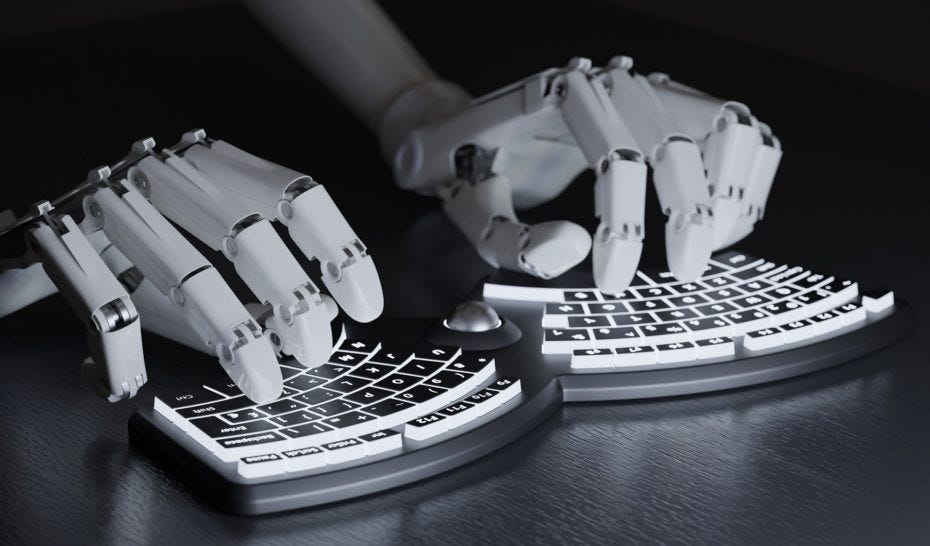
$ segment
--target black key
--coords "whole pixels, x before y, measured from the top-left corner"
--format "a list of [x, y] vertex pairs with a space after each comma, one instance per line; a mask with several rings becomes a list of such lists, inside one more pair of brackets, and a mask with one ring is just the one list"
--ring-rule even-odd
[[476, 404], [466, 401], [461, 401], [442, 409], [439, 413], [448, 416], [453, 416], [461, 413], [467, 410]]
[[646, 345], [641, 346], [625, 347], [619, 348], [615, 348], [614, 351], [617, 355], [632, 354], [648, 352], [654, 352], [654, 347]]
[[689, 294], [687, 295], [668, 298], [669, 303], [674, 307], [682, 307], [706, 303], [710, 301], [705, 297], [699, 294]]
[[555, 303], [547, 303], [545, 309], [545, 314], [556, 315], [579, 314], [584, 314], [585, 312], [581, 304]]
[[666, 351], [682, 349], [689, 348], [694, 348], [695, 344], [691, 342], [687, 341], [678, 342], [669, 344], [661, 344], [656, 347], [658, 351]]
[[359, 404], [340, 399], [337, 399], [312, 408], [311, 411], [325, 417], [337, 415], [358, 408]]
[[742, 292], [734, 287], [729, 287], [707, 292], [705, 295], [713, 300], [718, 301], [736, 297], [742, 295]]
[[378, 346], [377, 342], [355, 339], [347, 339], [340, 345], [339, 350], [346, 351], [353, 351], [366, 353], [370, 353]]
[[220, 415], [225, 420], [232, 423], [237, 423], [249, 421], [261, 418], [266, 416], [265, 414], [255, 409], [247, 409], [237, 412], [231, 412]]
[[724, 327], [729, 324], [721, 318], [700, 318], [698, 319], [694, 319], [682, 321], [686, 328], [692, 331], [700, 331], [720, 327]]
[[221, 381], [217, 381], [205, 384], [206, 387], [219, 392], [227, 396], [237, 396], [243, 394], [236, 384], [227, 379]]
[[686, 330], [682, 325], [676, 322], [669, 323], [665, 323], [646, 325], [640, 328], [646, 336], [650, 337], [662, 335], [671, 335], [684, 333]]
[[191, 423], [212, 438], [255, 433], [275, 429], [275, 425], [265, 420], [260, 420], [243, 423], [230, 424], [214, 416], [208, 416], [189, 420]]
[[358, 436], [358, 438], [366, 442], [371, 442], [394, 436], [401, 434], [396, 431], [389, 429], [386, 429], [378, 431], [372, 433]]
[[831, 310], [812, 316], [807, 319], [814, 323], [818, 323], [833, 319], [841, 315], [841, 313], [836, 310]]
[[376, 417], [356, 411], [353, 411], [345, 414], [330, 418], [324, 420], [324, 423], [335, 428], [343, 428], [372, 421], [376, 419]]
[[691, 309], [685, 308], [681, 309], [675, 309], [664, 311], [660, 311], [656, 312], [656, 315], [660, 321], [667, 322], [693, 318], [698, 317], [698, 314]]
[[329, 362], [338, 366], [347, 366], [351, 367], [361, 362], [365, 357], [365, 355], [358, 354], [347, 352], [343, 352], [335, 352], [329, 357]]
[[633, 314], [613, 315], [612, 319], [615, 324], [619, 326], [626, 326], [640, 324], [646, 324], [656, 322], [655, 317], [649, 313], [631, 313]]
[[381, 417], [385, 417], [414, 406], [413, 403], [391, 398], [393, 399], [384, 400], [372, 405], [360, 409], [366, 412]]
[[806, 327], [814, 323], [806, 319], [801, 321], [794, 321], [786, 324], [782, 324], [781, 328], [786, 331], [791, 331]]
[[568, 317], [568, 321], [569, 327], [574, 328], [597, 327], [601, 327], [610, 326], [610, 323], [606, 315], [598, 315], [596, 316], [572, 316]]
[[395, 370], [393, 366], [382, 364], [365, 363], [352, 371], [351, 375], [373, 380], [377, 380], [385, 377]]
[[283, 427], [290, 427], [306, 423], [317, 419], [317, 416], [307, 411], [298, 411], [276, 416], [270, 419], [273, 422]]
[[414, 427], [419, 428], [425, 427], [431, 424], [446, 418], [444, 416], [436, 413], [420, 417], [408, 422], [407, 425]]
[[309, 423], [279, 430], [280, 432], [291, 438], [298, 438], [312, 436], [325, 433], [333, 430], [333, 428], [318, 422], [316, 423]]
[[711, 276], [726, 272], [727, 270], [722, 267], [718, 265], [713, 263], [709, 263], [704, 272], [702, 276], [702, 280], [707, 277], [711, 277]]
[[626, 312], [628, 308], [621, 302], [613, 302], [609, 303], [587, 304], [591, 314], [604, 314]]
[[594, 356], [601, 355], [612, 354], [610, 349], [594, 348], [589, 348], [585, 349], [573, 349], [573, 355], [580, 356]]
[[286, 413], [304, 408], [306, 407], [306, 404], [292, 399], [282, 399], [266, 405], [257, 406], [257, 409], [269, 415], [276, 415]]
[[396, 365], [403, 363], [409, 355], [409, 353], [402, 351], [398, 351], [382, 348], [369, 359], [369, 362], [373, 362], [385, 364]]
[[782, 328], [778, 327], [772, 327], [770, 328], [765, 328], [758, 330], [747, 332], [746, 336], [753, 338], [760, 338], [772, 336], [783, 332]]
[[581, 341], [588, 340], [589, 338], [587, 331], [580, 329], [546, 329], [544, 332], [544, 337], [545, 341]]
[[786, 301], [781, 301], [767, 304], [761, 307], [768, 313], [772, 315], [778, 315], [798, 308], [802, 305], [793, 301], [788, 300]]
[[718, 289], [727, 286], [732, 285], [737, 283], [738, 281], [726, 275], [722, 275], [714, 277], [708, 279], [704, 279], [703, 282], [713, 289]]
[[219, 444], [225, 448], [234, 448], [246, 446], [257, 445], [285, 440], [285, 438], [275, 432], [264, 432], [253, 435], [222, 439], [218, 440]]
[[620, 339], [634, 338], [639, 337], [639, 334], [634, 327], [615, 327], [613, 328], [599, 328], [594, 330], [593, 332], [595, 339], [601, 340]]
[[638, 288], [635, 291], [638, 296], [641, 299], [670, 296], [675, 295], [671, 290], [663, 286], [646, 286], [648, 287]]
[[468, 373], [455, 371], [442, 371], [424, 381], [424, 385], [437, 386], [451, 389], [459, 385], [471, 377], [473, 375]]
[[476, 373], [489, 365], [493, 361], [493, 357], [485, 353], [463, 352], [452, 364], [447, 365], [447, 369], [472, 373]]
[[322, 446], [325, 449], [329, 451], [335, 451], [346, 448], [362, 445], [361, 441], [355, 438], [348, 439], [342, 440], [335, 442], [329, 443]]
[[598, 301], [594, 292], [590, 291], [565, 291], [563, 294], [564, 301], [569, 302], [594, 302]]
[[761, 276], [777, 268], [776, 264], [769, 262], [764, 262], [757, 266], [730, 273], [731, 276], [744, 281]]
[[706, 289], [708, 287], [701, 283], [694, 281], [694, 282], [674, 284], [669, 287], [679, 294], [688, 294], [702, 290]]
[[227, 412], [249, 407], [253, 405], [253, 402], [243, 395], [237, 397], [175, 410], [181, 417], [188, 418]]
[[167, 405], [172, 408], [203, 404], [223, 399], [221, 395], [200, 387], [164, 396], [159, 395], [158, 398]]
[[752, 293], [762, 291], [774, 285], [771, 283], [760, 279], [757, 279], [737, 285], [735, 287], [747, 293]]
[[253, 464], [265, 462], [270, 461], [275, 461], [282, 460], [282, 457], [274, 453], [265, 454], [243, 457], [239, 460], [246, 464]]
[[303, 368], [298, 369], [298, 368], [287, 366], [282, 365], [280, 368], [282, 374], [282, 378], [286, 380], [291, 378], [303, 372]]
[[789, 285], [782, 285], [774, 288], [765, 292], [765, 295], [770, 297], [773, 299], [781, 299], [792, 295], [801, 291], [799, 289]]
[[289, 387], [285, 386], [282, 390], [281, 398], [285, 398], [294, 396], [295, 395], [300, 394], [302, 391]]
[[832, 293], [826, 290], [818, 289], [795, 295], [793, 299], [805, 305], [809, 305], [830, 297]]
[[517, 380], [513, 378], [507, 377], [499, 377], [495, 382], [488, 387], [499, 391], [504, 390], [517, 382]]
[[782, 284], [802, 278], [808, 274], [802, 267], [794, 266], [781, 271], [767, 274], [764, 278], [771, 283]]
[[757, 309], [748, 311], [732, 313], [725, 316], [730, 322], [737, 323], [743, 323], [764, 318], [769, 315]]
[[423, 377], [409, 375], [405, 374], [396, 373], [376, 383], [375, 386], [378, 387], [398, 391], [404, 390], [419, 382]]
[[497, 395], [498, 391], [490, 389], [482, 389], [484, 390], [475, 393], [467, 397], [465, 400], [474, 404], [479, 404]]
[[338, 378], [326, 384], [325, 387], [342, 393], [346, 393], [354, 391], [371, 383], [371, 381], [367, 379], [358, 378], [350, 376], [343, 376], [345, 377]]
[[305, 373], [325, 379], [332, 379], [341, 375], [352, 368], [348, 366], [341, 366], [330, 364], [324, 364], [316, 368], [310, 369]]
[[720, 302], [712, 304], [696, 307], [697, 311], [706, 316], [710, 316], [728, 312], [736, 311], [740, 310], [737, 307], [727, 302]]
[[715, 255], [711, 258], [716, 262], [724, 264], [734, 268], [742, 267], [759, 259], [750, 255], [733, 250], [728, 250]]
[[310, 405], [316, 405], [339, 397], [342, 393], [322, 388], [315, 388], [305, 393], [294, 396], [293, 398]]
[[446, 389], [438, 387], [423, 385], [418, 385], [396, 396], [403, 400], [415, 403], [421, 403], [436, 397], [446, 392]]
[[444, 365], [440, 362], [416, 359], [411, 361], [399, 370], [402, 373], [410, 375], [415, 375], [424, 377], [431, 375]]
[[838, 279], [834, 278], [835, 279], [826, 284], [821, 287], [822, 290], [828, 291], [832, 293], [837, 293], [855, 284], [855, 281]]
[[851, 302], [844, 304], [833, 310], [833, 312], [838, 314], [841, 313], [845, 314], [862, 308], [861, 303], [855, 302]]
[[817, 273], [811, 273], [801, 279], [794, 279], [793, 284], [806, 289], [812, 288], [827, 281], [830, 277]]
[[626, 300], [637, 299], [637, 296], [630, 290], [625, 290], [618, 294], [601, 294], [603, 301], [608, 302], [617, 302], [621, 300]]
[[414, 354], [415, 357], [421, 359], [448, 361], [453, 358], [461, 350], [456, 347], [440, 346], [428, 344], [415, 349]]
[[742, 309], [745, 309], [771, 302], [772, 298], [762, 294], [755, 294], [742, 298], [738, 298], [730, 302]]
[[309, 390], [325, 383], [324, 379], [317, 377], [300, 374], [285, 382], [286, 386], [302, 391]]
[[653, 300], [635, 300], [627, 303], [630, 308], [634, 311], [650, 311], [670, 308], [669, 307], [668, 303], [660, 299]]
[[344, 399], [363, 404], [369, 404], [390, 396], [395, 393], [392, 391], [370, 386], [345, 396]]

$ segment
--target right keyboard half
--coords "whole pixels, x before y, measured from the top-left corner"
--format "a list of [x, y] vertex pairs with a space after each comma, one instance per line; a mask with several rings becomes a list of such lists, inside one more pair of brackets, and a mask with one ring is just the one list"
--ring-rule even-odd
[[564, 355], [569, 358], [571, 371], [618, 372], [692, 366], [774, 353], [823, 341], [863, 326], [871, 319], [888, 314], [894, 305], [894, 294], [887, 291], [862, 295], [857, 282], [794, 266], [783, 265], [735, 252], [727, 252], [714, 257], [702, 278], [690, 283], [677, 282], [667, 273], [650, 274], [639, 272], [632, 286], [622, 294], [606, 295], [590, 287], [567, 288], [543, 286], [523, 286], [502, 282], [488, 282], [484, 288], [484, 297], [491, 299], [543, 304], [541, 350], [544, 355]]

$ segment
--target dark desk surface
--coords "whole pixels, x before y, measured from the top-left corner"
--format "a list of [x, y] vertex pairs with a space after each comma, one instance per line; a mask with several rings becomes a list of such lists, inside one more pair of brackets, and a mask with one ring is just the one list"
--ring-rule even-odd
[[[440, 73], [479, 94], [579, 54], [602, 62], [618, 52], [633, 55], [644, 71], [661, 70], [707, 91], [743, 100], [774, 128], [787, 150], [769, 207], [769, 218], [741, 246], [746, 250], [892, 288], [918, 310], [918, 334], [867, 358], [824, 373], [768, 386], [718, 394], [645, 402], [567, 406], [542, 427], [494, 455], [448, 474], [399, 490], [319, 509], [255, 519], [217, 513], [127, 443], [126, 421], [137, 401], [111, 406], [95, 398], [81, 383], [77, 364], [85, 353], [82, 330], [57, 296], [0, 323], [0, 542], [276, 542], [516, 542], [563, 541], [748, 543], [925, 541], [930, 530], [930, 372], [927, 367], [927, 152], [930, 141], [930, 102], [850, 77], [615, 10], [604, 3], [524, 6], [485, 2], [463, 4], [390, 2], [387, 7]], [[166, 144], [196, 125], [255, 153], [312, 174], [325, 184], [372, 249], [383, 278], [389, 315], [437, 314], [456, 304], [487, 269], [428, 199], [395, 190], [372, 137], [235, 6], [212, 11], [0, 44], [2, 203], [17, 208], [66, 189], [91, 167], [119, 157], [138, 137], [150, 134]], [[183, 384], [185, 365], [216, 366], [210, 359], [148, 335], [146, 351], [152, 387]], [[591, 227], [591, 178], [584, 175], [559, 201], [529, 212], [528, 219], [568, 217]], [[660, 223], [650, 224], [646, 260], [654, 263], [663, 256]]]

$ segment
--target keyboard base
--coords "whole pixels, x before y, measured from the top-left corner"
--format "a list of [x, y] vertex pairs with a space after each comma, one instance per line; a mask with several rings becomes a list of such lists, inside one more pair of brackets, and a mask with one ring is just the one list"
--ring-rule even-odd
[[[151, 455], [224, 511], [241, 514], [261, 514], [317, 506], [386, 490], [428, 478], [466, 464], [492, 452], [517, 439], [544, 421], [565, 402], [641, 399], [711, 392], [780, 380], [820, 370], [855, 359], [890, 344], [913, 330], [914, 312], [905, 302], [898, 300], [895, 305], [860, 328], [814, 344], [749, 358], [739, 358], [693, 366], [642, 371], [573, 373], [558, 365], [554, 366], [540, 360], [536, 343], [522, 343], [503, 349], [501, 362], [516, 362], [518, 370], [503, 370], [517, 373], [524, 382], [523, 394], [509, 402], [513, 408], [465, 433], [414, 448], [405, 447], [402, 453], [387, 453], [384, 458], [366, 464], [314, 475], [249, 479], [237, 474], [231, 466], [208, 454], [186, 434], [152, 409], [151, 404], [143, 404], [129, 420], [130, 441]], [[539, 336], [538, 329], [521, 323], [524, 334], [531, 338]]]

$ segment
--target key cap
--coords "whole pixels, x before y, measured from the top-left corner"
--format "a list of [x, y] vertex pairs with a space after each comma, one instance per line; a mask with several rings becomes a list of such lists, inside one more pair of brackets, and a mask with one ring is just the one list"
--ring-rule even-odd
[[570, 366], [575, 369], [613, 368], [615, 355], [611, 349], [603, 349], [591, 348], [589, 349], [576, 349], [573, 353]]
[[221, 414], [220, 417], [230, 423], [240, 423], [262, 418], [266, 416], [265, 414], [255, 409], [248, 409], [238, 412], [232, 412]]
[[689, 332], [680, 323], [674, 322], [662, 323], [646, 325], [641, 327], [644, 336], [648, 343], [657, 345], [662, 344], [688, 341], [689, 337]]
[[691, 340], [702, 338], [727, 337], [732, 335], [732, 330], [730, 325], [726, 320], [721, 317], [707, 317], [682, 321], [682, 323], [691, 333]]
[[300, 448], [319, 444], [336, 440], [337, 432], [331, 427], [318, 422], [314, 422], [287, 428], [279, 430], [280, 433], [291, 439], [291, 443], [294, 448]]
[[255, 478], [281, 474], [287, 471], [287, 467], [284, 458], [274, 453], [268, 453], [264, 454], [244, 457], [240, 458], [237, 468], [237, 472], [245, 478]]
[[570, 354], [575, 348], [586, 348], [591, 346], [589, 334], [586, 330], [580, 329], [546, 329], [544, 332], [544, 340], [541, 351], [545, 354]]
[[477, 417], [476, 413], [470, 410], [476, 409], [473, 403], [466, 401], [459, 401], [442, 409], [438, 413], [446, 417], [446, 425], [450, 430], [463, 425]]
[[216, 381], [205, 384], [204, 387], [218, 392], [228, 397], [233, 397], [241, 395], [242, 393], [238, 386], [233, 382], [228, 380]]
[[399, 432], [389, 429], [385, 429], [374, 432], [370, 434], [360, 435], [359, 439], [363, 441], [365, 445], [366, 455], [370, 456], [395, 450], [402, 448], [402, 436]]
[[737, 307], [727, 302], [719, 302], [717, 303], [701, 306], [695, 308], [700, 314], [707, 316], [713, 316], [735, 311], [740, 311]]
[[382, 364], [397, 365], [404, 363], [409, 355], [410, 354], [383, 348], [369, 358], [369, 362]]
[[545, 306], [545, 313], [553, 315], [577, 315], [586, 314], [586, 313], [581, 304], [557, 303], [547, 303]]
[[597, 295], [592, 291], [586, 291], [581, 290], [577, 291], [563, 291], [563, 298], [565, 302], [593, 302], [598, 301]]
[[688, 341], [656, 345], [656, 361], [661, 364], [668, 363], [681, 362], [694, 360], [697, 358], [696, 351], [696, 345]]
[[333, 379], [345, 373], [351, 369], [349, 366], [341, 366], [330, 364], [324, 364], [318, 367], [310, 369], [306, 371], [307, 374], [325, 379]]
[[231, 424], [224, 421], [215, 416], [200, 417], [202, 418], [191, 419], [189, 422], [211, 438], [217, 438], [262, 432], [275, 429], [275, 425], [265, 420], [259, 420], [243, 423]]
[[616, 367], [619, 368], [652, 365], [656, 363], [656, 356], [654, 347], [647, 345], [642, 345], [630, 347], [614, 349], [616, 357]]
[[[419, 385], [397, 395], [397, 398], [418, 404], [422, 404], [428, 401], [442, 398], [448, 390], [438, 387], [423, 385]], [[441, 405], [447, 402], [444, 399]]]
[[423, 382], [424, 385], [437, 386], [451, 389], [460, 385], [472, 377], [472, 374], [456, 371], [447, 371], [441, 371]]
[[725, 319], [732, 324], [732, 332], [737, 336], [742, 335], [749, 331], [765, 328], [770, 326], [770, 316], [765, 312], [758, 309], [753, 310], [731, 313], [724, 315]]
[[472, 373], [477, 373], [488, 368], [493, 369], [495, 365], [494, 360], [491, 356], [483, 353], [471, 353], [465, 352], [451, 364], [447, 366], [448, 370], [461, 371]]
[[285, 459], [286, 468], [288, 472], [297, 472], [326, 466], [327, 462], [325, 451], [319, 447], [313, 446], [281, 452]]
[[620, 313], [628, 311], [628, 307], [621, 302], [610, 302], [610, 303], [588, 304], [589, 314], [603, 314]]
[[191, 406], [200, 405], [224, 399], [222, 395], [200, 387], [168, 395], [159, 395], [158, 398], [166, 406], [174, 409]]
[[448, 428], [445, 417], [441, 415], [433, 413], [407, 422], [403, 431], [403, 436], [411, 440], [422, 441], [446, 432]]
[[339, 347], [339, 351], [349, 351], [365, 353], [371, 353], [377, 351], [381, 343], [357, 339], [346, 339]]
[[711, 359], [735, 355], [735, 344], [732, 338], [726, 337], [714, 337], [710, 338], [700, 339], [695, 342], [697, 346], [697, 359]]
[[680, 283], [671, 285], [670, 289], [676, 293], [681, 294], [690, 294], [707, 289], [707, 286], [697, 281], [687, 283]]
[[757, 294], [749, 296], [735, 299], [730, 302], [741, 309], [747, 309], [772, 302], [771, 298], [762, 294]]
[[860, 303], [850, 302], [840, 306], [833, 312], [842, 314], [842, 321], [844, 326], [855, 324], [866, 320], [866, 311]]
[[598, 316], [571, 316], [567, 317], [569, 327], [572, 328], [601, 327], [606, 327], [611, 326], [607, 316], [603, 315]]
[[797, 293], [801, 290], [791, 285], [782, 285], [774, 288], [763, 293], [767, 296], [772, 299], [782, 299]]
[[627, 302], [628, 307], [632, 310], [636, 312], [651, 311], [655, 311], [663, 309], [667, 309], [670, 307], [668, 303], [661, 299], [653, 299], [651, 300], [636, 300]]
[[406, 374], [396, 373], [376, 383], [375, 386], [381, 388], [396, 391], [402, 391], [420, 382], [424, 378], [417, 376], [408, 375]]
[[502, 405], [511, 399], [517, 396], [521, 391], [521, 380], [509, 377], [501, 377], [488, 387], [488, 388], [499, 391], [500, 403]]
[[725, 300], [736, 297], [742, 295], [742, 292], [734, 287], [729, 288], [724, 288], [717, 290], [711, 291], [704, 294], [711, 299], [717, 301]]
[[784, 342], [782, 334], [783, 330], [779, 327], [771, 327], [747, 332], [743, 339], [743, 345], [746, 350], [753, 351], [758, 351], [768, 349], [779, 346]]
[[369, 379], [364, 379], [351, 376], [344, 376], [342, 377], [331, 381], [325, 385], [325, 388], [342, 393], [348, 393], [359, 389], [371, 383]]
[[863, 295], [861, 303], [868, 313], [879, 313], [893, 306], [894, 302], [894, 293], [891, 291], [884, 292], [872, 293]]
[[336, 429], [342, 429], [339, 433], [341, 437], [350, 436], [354, 436], [371, 433], [381, 428], [376, 417], [357, 411], [353, 411], [340, 415], [322, 420], [326, 425]]
[[639, 324], [647, 324], [657, 322], [655, 316], [650, 313], [630, 313], [632, 314], [612, 315], [611, 319], [616, 326], [631, 326]]
[[414, 359], [402, 367], [399, 371], [404, 374], [425, 377], [430, 376], [442, 367], [442, 362]]
[[746, 293], [755, 293], [763, 291], [768, 288], [775, 286], [771, 283], [760, 279], [755, 279], [747, 282], [735, 285], [736, 288]]
[[690, 309], [685, 308], [683, 309], [675, 309], [664, 311], [659, 311], [655, 313], [660, 321], [665, 322], [680, 321], [684, 319], [688, 319], [698, 317], [697, 313]]
[[311, 406], [323, 403], [340, 397], [341, 393], [324, 388], [319, 387], [293, 397], [296, 400]]
[[292, 399], [282, 399], [272, 403], [259, 406], [257, 406], [257, 409], [267, 414], [272, 416], [280, 414], [287, 413], [307, 407], [306, 404]]
[[368, 386], [350, 394], [345, 395], [344, 399], [353, 402], [364, 405], [373, 403], [390, 396], [395, 393], [392, 391], [372, 386]]
[[315, 414], [302, 410], [275, 416], [271, 418], [270, 421], [282, 427], [288, 427], [303, 424], [317, 419], [318, 418]]
[[209, 415], [237, 410], [251, 406], [253, 402], [244, 396], [237, 397], [200, 405], [181, 408], [176, 410], [177, 415], [183, 418], [191, 418], [199, 416]]
[[365, 357], [365, 355], [347, 352], [343, 352], [335, 352], [329, 357], [329, 362], [338, 366], [347, 366], [351, 367], [361, 362]]
[[800, 342], [817, 336], [816, 323], [808, 319], [798, 321], [793, 321], [779, 326], [783, 331], [783, 339], [785, 344]]
[[310, 411], [324, 417], [329, 417], [341, 414], [359, 407], [359, 404], [341, 399], [337, 399], [311, 408]]
[[499, 394], [498, 391], [486, 388], [467, 397], [465, 400], [475, 405], [477, 415], [483, 415], [491, 411], [500, 405], [501, 398], [497, 396]]
[[708, 303], [710, 300], [700, 294], [690, 294], [688, 295], [680, 296], [668, 298], [669, 303], [674, 307], [684, 307]]
[[360, 440], [356, 438], [349, 438], [334, 442], [328, 443], [321, 446], [326, 453], [327, 461], [329, 465], [337, 464], [359, 459], [364, 458], [366, 454], [365, 444]]
[[244, 457], [259, 455], [269, 451], [273, 451], [277, 448], [284, 449], [288, 447], [287, 438], [274, 431], [268, 431], [250, 435], [217, 439], [216, 442], [221, 448], [213, 452], [224, 462], [232, 462]]
[[380, 417], [387, 417], [412, 408], [415, 409], [415, 404], [402, 400], [392, 399], [383, 400], [374, 404], [362, 408], [362, 411]]
[[306, 391], [325, 383], [324, 379], [317, 377], [300, 374], [285, 382], [286, 386], [302, 391]]
[[636, 289], [634, 291], [640, 299], [670, 296], [677, 295], [666, 287], [660, 286], [651, 286]]
[[370, 363], [366, 363], [351, 371], [351, 375], [371, 380], [379, 380], [388, 375], [395, 370], [395, 367], [390, 365]]

